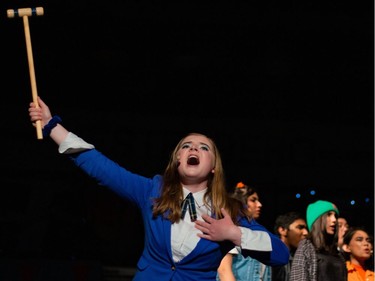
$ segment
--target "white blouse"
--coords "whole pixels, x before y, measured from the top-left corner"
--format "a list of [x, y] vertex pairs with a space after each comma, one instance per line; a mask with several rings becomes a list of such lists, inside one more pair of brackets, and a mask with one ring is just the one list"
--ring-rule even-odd
[[[190, 216], [188, 211], [187, 211], [184, 218], [178, 223], [172, 224], [171, 235], [171, 243], [173, 259], [176, 263], [186, 256], [194, 249], [201, 238], [196, 235], [201, 231], [195, 228], [195, 223], [191, 221]], [[195, 204], [197, 213], [197, 219], [202, 221], [202, 214], [206, 214], [211, 215], [211, 210], [204, 204], [203, 197], [207, 189], [194, 193], [193, 192], [193, 196], [195, 200]], [[183, 186], [184, 198], [191, 192], [184, 187]]]

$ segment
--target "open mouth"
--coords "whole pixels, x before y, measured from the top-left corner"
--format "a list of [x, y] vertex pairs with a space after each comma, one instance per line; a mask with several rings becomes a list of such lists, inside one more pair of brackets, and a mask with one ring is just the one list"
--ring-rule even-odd
[[187, 161], [187, 164], [190, 165], [198, 165], [199, 163], [199, 161], [198, 157], [194, 156], [190, 156]]

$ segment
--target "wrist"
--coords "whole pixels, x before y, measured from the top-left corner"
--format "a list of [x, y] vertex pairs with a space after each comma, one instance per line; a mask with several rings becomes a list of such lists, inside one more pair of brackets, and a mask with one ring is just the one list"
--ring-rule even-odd
[[43, 128], [42, 130], [43, 134], [43, 137], [45, 137], [49, 136], [53, 128], [54, 128], [63, 121], [62, 120], [58, 115], [54, 115]]

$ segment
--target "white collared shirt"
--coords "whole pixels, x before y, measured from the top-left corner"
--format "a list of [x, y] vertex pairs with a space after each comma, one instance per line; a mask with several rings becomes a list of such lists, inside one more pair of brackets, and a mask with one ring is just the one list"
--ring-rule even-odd
[[[173, 259], [176, 263], [179, 261], [190, 253], [196, 246], [200, 239], [201, 238], [196, 235], [201, 231], [195, 228], [195, 223], [191, 221], [190, 216], [188, 211], [187, 211], [184, 218], [178, 223], [172, 224], [171, 235], [171, 243]], [[207, 190], [207, 188], [203, 190], [192, 194], [195, 200], [196, 209], [197, 213], [197, 219], [202, 221], [202, 214], [206, 214], [211, 215], [211, 212], [204, 203], [203, 198]], [[191, 192], [183, 187], [184, 199]]]

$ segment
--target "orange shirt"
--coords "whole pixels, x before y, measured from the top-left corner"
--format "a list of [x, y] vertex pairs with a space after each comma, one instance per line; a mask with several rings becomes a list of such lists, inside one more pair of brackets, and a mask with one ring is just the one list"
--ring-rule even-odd
[[361, 266], [352, 264], [348, 261], [347, 260], [346, 265], [348, 272], [348, 281], [374, 281], [374, 271], [368, 270], [364, 270]]

